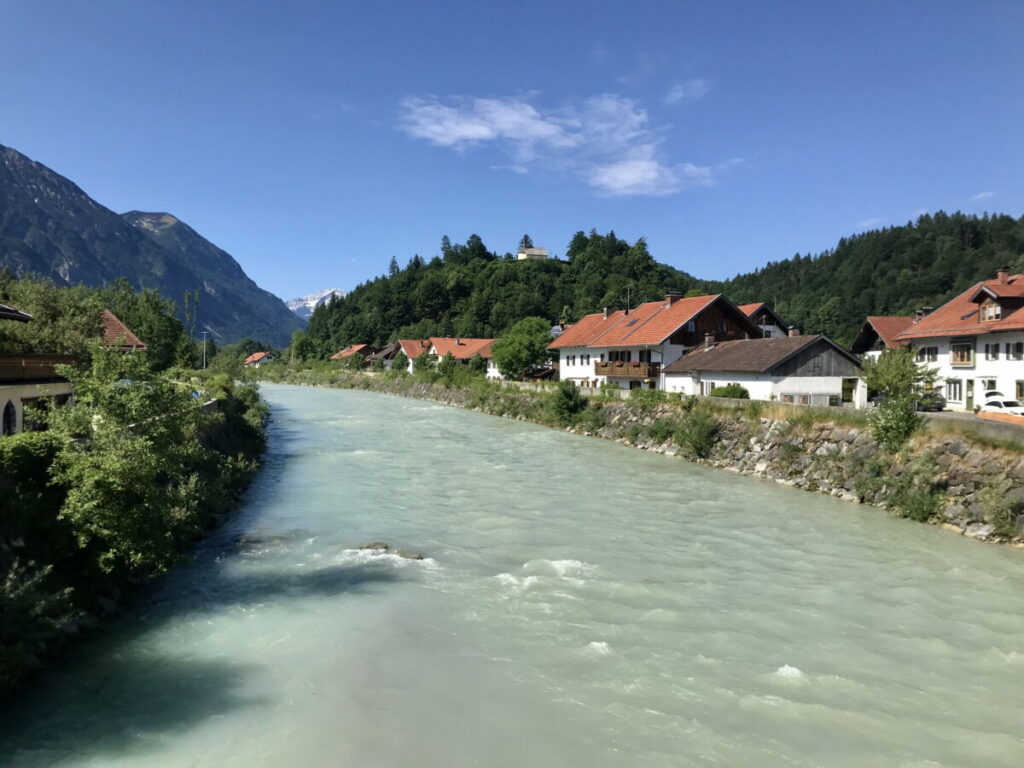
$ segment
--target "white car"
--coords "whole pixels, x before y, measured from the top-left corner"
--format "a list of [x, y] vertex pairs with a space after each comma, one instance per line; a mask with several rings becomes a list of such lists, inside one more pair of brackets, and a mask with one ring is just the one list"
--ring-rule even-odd
[[986, 400], [984, 405], [980, 408], [981, 412], [988, 412], [1010, 414], [1020, 416], [1024, 416], [1024, 404], [1017, 400], [997, 399]]

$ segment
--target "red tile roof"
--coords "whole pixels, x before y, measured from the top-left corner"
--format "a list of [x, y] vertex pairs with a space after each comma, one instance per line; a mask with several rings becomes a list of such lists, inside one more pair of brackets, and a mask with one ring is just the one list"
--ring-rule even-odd
[[131, 330], [127, 328], [121, 320], [108, 309], [103, 309], [101, 315], [104, 345], [115, 347], [125, 351], [136, 350], [145, 351], [147, 347]]
[[456, 338], [431, 337], [429, 341], [438, 356], [443, 357], [447, 354], [451, 354], [455, 359], [466, 360], [470, 359], [478, 353], [485, 358], [491, 357], [491, 347], [497, 339]]
[[604, 317], [603, 313], [588, 315], [569, 328], [548, 346], [553, 349], [572, 347], [608, 347], [653, 346], [663, 342], [676, 331], [718, 300], [731, 304], [724, 296], [719, 294], [678, 299], [671, 303], [666, 300], [645, 303], [627, 313], [621, 310]]
[[261, 351], [250, 354], [243, 362], [244, 365], [248, 365], [262, 360], [270, 354], [269, 352], [265, 351]]
[[400, 339], [398, 342], [402, 351], [409, 360], [413, 360], [428, 350], [431, 343], [427, 340], [408, 340]]
[[750, 317], [756, 313], [760, 309], [765, 306], [765, 302], [759, 302], [750, 304], [738, 305], [737, 306], [744, 314]]
[[361, 353], [364, 358], [374, 352], [374, 348], [367, 344], [350, 344], [330, 357], [331, 360], [338, 360], [345, 359], [357, 353]]
[[912, 316], [867, 316], [866, 321], [874, 330], [885, 345], [891, 348], [902, 346], [906, 343], [895, 342], [895, 337], [911, 326], [916, 318]]
[[1024, 299], [1024, 275], [1015, 275], [1002, 284], [998, 279], [981, 281], [921, 320], [912, 324], [896, 337], [896, 341], [908, 341], [912, 339], [967, 335], [996, 332], [1024, 330], [1024, 307], [1006, 307], [1000, 320], [979, 321], [979, 292], [985, 287], [1001, 298]]

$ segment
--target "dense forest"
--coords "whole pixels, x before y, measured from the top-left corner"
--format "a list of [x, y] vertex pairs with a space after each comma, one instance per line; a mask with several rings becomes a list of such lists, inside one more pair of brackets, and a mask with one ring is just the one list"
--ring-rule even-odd
[[387, 274], [357, 287], [346, 297], [318, 307], [305, 333], [296, 333], [292, 351], [302, 357], [323, 357], [353, 342], [380, 344], [399, 338], [422, 338], [433, 335], [497, 337], [523, 317], [536, 316], [567, 323], [605, 306], [619, 308], [658, 298], [672, 288], [693, 295], [722, 292], [738, 304], [765, 300], [776, 307], [782, 316], [808, 333], [823, 333], [848, 344], [868, 314], [909, 314], [921, 306], [938, 306], [979, 279], [993, 276], [997, 267], [1008, 264], [1024, 271], [1024, 219], [1003, 215], [982, 216], [936, 213], [913, 222], [841, 239], [835, 249], [816, 255], [798, 255], [726, 281], [707, 281], [654, 260], [643, 239], [631, 244], [613, 234], [575, 233], [562, 260], [515, 261], [511, 255], [497, 256], [475, 234], [462, 246], [442, 239], [441, 254], [427, 261], [416, 255], [402, 268], [393, 258]]

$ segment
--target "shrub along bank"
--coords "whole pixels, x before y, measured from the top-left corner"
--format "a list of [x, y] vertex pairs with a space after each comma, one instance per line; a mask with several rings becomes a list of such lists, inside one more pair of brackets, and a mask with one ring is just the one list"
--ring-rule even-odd
[[896, 445], [884, 430], [878, 436], [869, 416], [857, 411], [786, 407], [758, 401], [740, 403], [699, 398], [670, 398], [660, 391], [636, 390], [624, 401], [611, 394], [586, 398], [567, 382], [524, 390], [478, 379], [453, 384], [442, 379], [390, 374], [354, 374], [333, 369], [300, 370], [272, 367], [260, 371], [261, 377], [277, 382], [370, 390], [429, 400], [600, 437], [774, 481], [792, 487], [829, 494], [848, 501], [871, 504], [913, 520], [935, 524], [975, 538], [1020, 543], [1024, 532], [1024, 456], [1019, 452], [982, 443], [966, 435], [935, 435], [920, 431]]
[[94, 346], [87, 365], [62, 371], [74, 383], [75, 399], [67, 405], [36, 414], [49, 430], [18, 434], [0, 439], [0, 691], [14, 687], [69, 641], [97, 624], [100, 617], [113, 612], [126, 594], [183, 559], [189, 543], [231, 509], [256, 468], [264, 447], [264, 427], [267, 410], [254, 384], [238, 383], [226, 376], [185, 382], [172, 374], [154, 372], [145, 358]]

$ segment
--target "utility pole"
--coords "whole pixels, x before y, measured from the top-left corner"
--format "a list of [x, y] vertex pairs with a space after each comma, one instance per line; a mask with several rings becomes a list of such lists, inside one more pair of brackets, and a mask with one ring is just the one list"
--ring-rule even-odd
[[203, 339], [203, 369], [205, 370], [207, 367], [207, 361], [206, 356], [207, 348], [206, 341], [209, 331], [202, 331]]

